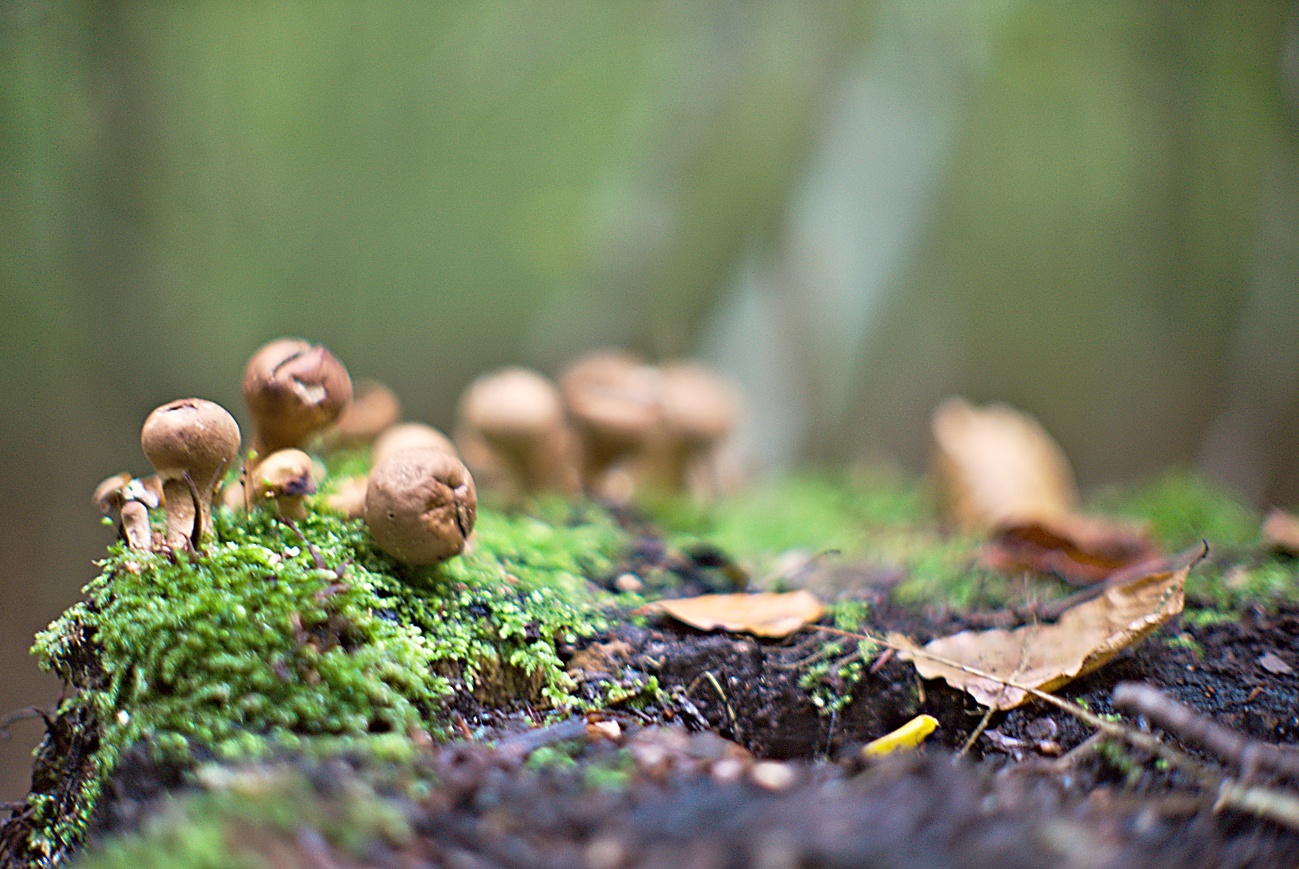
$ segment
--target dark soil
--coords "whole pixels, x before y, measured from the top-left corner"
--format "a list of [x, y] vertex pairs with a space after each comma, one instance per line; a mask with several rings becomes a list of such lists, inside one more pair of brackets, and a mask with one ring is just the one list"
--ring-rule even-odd
[[[410, 825], [404, 834], [377, 832], [362, 837], [260, 826], [234, 817], [224, 839], [280, 865], [324, 866], [605, 867], [987, 867], [1299, 866], [1299, 831], [1215, 806], [1215, 795], [1131, 750], [1100, 745], [1089, 727], [1056, 708], [1035, 703], [990, 718], [964, 758], [953, 759], [984, 718], [984, 709], [943, 682], [921, 682], [910, 665], [890, 657], [877, 660], [854, 686], [842, 685], [850, 700], [833, 714], [817, 706], [803, 680], [806, 662], [819, 654], [827, 635], [807, 630], [781, 641], [696, 631], [659, 617], [642, 627], [629, 622], [573, 651], [573, 663], [598, 690], [600, 672], [658, 677], [664, 700], [647, 708], [618, 709], [598, 721], [576, 719], [536, 730], [535, 716], [466, 708], [456, 712], [453, 726], [470, 739], [430, 749], [417, 765], [426, 775], [423, 797], [391, 784], [368, 760], [322, 762], [290, 757], [271, 765], [276, 775], [302, 776], [323, 805], [343, 798], [352, 779], [364, 781]], [[1234, 622], [1195, 627], [1178, 619], [1059, 694], [1108, 714], [1111, 691], [1121, 681], [1143, 681], [1253, 740], [1299, 744], [1299, 611], [1250, 611]], [[214, 789], [179, 768], [154, 764], [141, 751], [124, 761], [101, 805], [94, 837], [134, 830], [181, 794]], [[919, 639], [979, 623], [979, 614], [924, 616], [890, 607], [882, 595], [873, 602], [872, 630], [904, 630]], [[867, 762], [858, 748], [923, 712], [937, 717], [940, 727], [916, 754]], [[38, 762], [37, 775], [51, 775], [83, 756], [88, 746], [56, 745], [62, 725], [51, 720], [51, 755]], [[683, 565], [702, 592], [727, 583], [726, 561], [711, 555]], [[1185, 749], [1227, 776], [1240, 774], [1191, 748]], [[1290, 788], [1296, 783], [1258, 778], [1254, 783]], [[22, 827], [17, 815], [5, 827], [6, 838]], [[12, 851], [6, 865], [25, 865]]]

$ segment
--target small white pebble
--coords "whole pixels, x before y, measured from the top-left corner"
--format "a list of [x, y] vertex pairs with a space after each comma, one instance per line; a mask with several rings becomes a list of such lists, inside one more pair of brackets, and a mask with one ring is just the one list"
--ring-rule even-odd
[[121, 710], [117, 713], [116, 718], [119, 724], [125, 726], [130, 722], [131, 716], [127, 710]]
[[745, 764], [737, 758], [728, 757], [718, 760], [712, 764], [710, 772], [712, 779], [719, 784], [731, 784], [742, 778], [745, 770]]
[[754, 765], [750, 772], [751, 780], [760, 787], [772, 792], [784, 791], [794, 784], [797, 776], [795, 770], [789, 765], [774, 761], [763, 761]]
[[638, 576], [632, 573], [624, 573], [616, 578], [614, 582], [615, 589], [621, 592], [629, 592], [633, 593], [641, 591], [644, 585]]

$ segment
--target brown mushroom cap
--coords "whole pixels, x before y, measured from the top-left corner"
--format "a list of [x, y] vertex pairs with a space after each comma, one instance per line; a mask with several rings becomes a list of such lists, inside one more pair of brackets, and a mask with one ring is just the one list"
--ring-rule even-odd
[[582, 443], [585, 482], [588, 486], [620, 457], [641, 447], [652, 433], [659, 417], [659, 400], [662, 378], [658, 370], [629, 355], [612, 351], [602, 351], [585, 356], [574, 363], [561, 375], [559, 382], [565, 406]]
[[133, 478], [130, 473], [124, 472], [109, 477], [104, 480], [95, 488], [91, 501], [102, 514], [109, 515], [120, 509], [125, 500], [123, 491]]
[[[240, 446], [240, 431], [234, 418], [220, 405], [203, 399], [189, 398], [171, 402], [155, 409], [146, 419], [141, 432], [141, 447], [162, 481], [168, 517], [168, 543], [173, 546], [183, 546], [186, 541], [212, 533], [210, 499], [223, 471], [236, 460]], [[194, 515], [194, 499], [185, 480], [187, 474], [198, 495], [198, 517]]]
[[494, 446], [507, 452], [527, 448], [540, 437], [564, 425], [563, 403], [558, 389], [547, 378], [528, 368], [512, 367], [481, 376], [470, 385], [460, 401], [459, 414], [462, 421], [481, 434]]
[[260, 501], [270, 498], [276, 500], [280, 514], [286, 518], [299, 519], [305, 518], [304, 497], [316, 493], [316, 485], [313, 475], [313, 459], [306, 453], [297, 449], [284, 449], [273, 452], [260, 462], [253, 471], [254, 484], [253, 495], [255, 500]]
[[249, 361], [244, 371], [243, 394], [255, 427], [254, 447], [264, 454], [285, 448], [301, 447], [310, 435], [324, 428], [337, 419], [352, 398], [351, 380], [344, 366], [326, 348], [298, 339], [285, 338], [272, 341], [258, 350]]
[[410, 448], [391, 453], [372, 468], [366, 492], [365, 519], [377, 547], [400, 561], [415, 565], [433, 564], [460, 554], [476, 522], [477, 498], [473, 480], [467, 468], [451, 454], [430, 448]]
[[372, 465], [380, 463], [387, 456], [398, 451], [411, 448], [427, 448], [444, 452], [457, 457], [456, 445], [443, 432], [423, 423], [409, 422], [390, 426], [375, 440], [372, 451]]
[[548, 490], [576, 493], [579, 487], [576, 451], [558, 388], [544, 376], [530, 369], [514, 367], [481, 376], [469, 386], [459, 404], [456, 442], [464, 459], [480, 482], [485, 478], [484, 487], [494, 487], [508, 494], [518, 495]]
[[709, 368], [699, 364], [683, 362], [666, 365], [661, 368], [663, 381], [660, 396], [660, 408], [662, 424], [669, 434], [693, 446], [705, 446], [715, 444], [730, 434], [738, 421], [740, 403], [737, 392], [730, 382]]

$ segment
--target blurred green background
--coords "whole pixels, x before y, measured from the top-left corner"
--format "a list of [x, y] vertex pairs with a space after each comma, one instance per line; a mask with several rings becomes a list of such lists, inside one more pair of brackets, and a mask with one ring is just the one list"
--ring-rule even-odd
[[[923, 467], [928, 411], [946, 393], [1004, 399], [1036, 413], [1067, 448], [1085, 486], [1141, 479], [1169, 466], [1197, 467], [1257, 504], [1299, 501], [1299, 289], [1299, 23], [1291, 2], [994, 0], [517, 2], [115, 2], [0, 0], [0, 439], [0, 711], [53, 702], [58, 686], [37, 674], [26, 653], [32, 634], [76, 598], [109, 536], [88, 502], [94, 484], [116, 470], [146, 471], [137, 430], [152, 406], [189, 394], [216, 399], [242, 415], [237, 385], [244, 360], [263, 341], [288, 333], [327, 343], [358, 377], [377, 377], [397, 389], [410, 417], [448, 426], [457, 393], [477, 371], [518, 360], [550, 370], [582, 350], [617, 342], [656, 358], [702, 354], [742, 381], [752, 402], [745, 442], [758, 466], [881, 460]], [[0, 799], [22, 795], [39, 723], [21, 722], [1, 750]]]

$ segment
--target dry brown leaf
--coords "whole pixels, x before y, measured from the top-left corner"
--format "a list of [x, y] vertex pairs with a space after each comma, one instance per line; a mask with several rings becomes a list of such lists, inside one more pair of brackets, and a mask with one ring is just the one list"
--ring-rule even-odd
[[1080, 585], [1095, 583], [1108, 577], [1117, 570], [1157, 558], [1161, 553], [1144, 524], [1115, 519], [1071, 514], [1009, 523], [998, 527], [982, 554], [982, 561], [992, 568], [1008, 573], [1024, 571], [1056, 575], [1068, 582]]
[[1148, 573], [1110, 588], [1096, 598], [1069, 609], [1055, 623], [1029, 625], [1012, 630], [966, 631], [930, 642], [921, 649], [904, 636], [891, 633], [889, 641], [904, 649], [901, 656], [911, 659], [922, 678], [940, 678], [969, 694], [982, 705], [1004, 711], [1020, 705], [1030, 696], [1026, 691], [961, 669], [954, 663], [1027, 687], [1050, 692], [1101, 666], [1124, 648], [1137, 643], [1182, 610], [1184, 585], [1189, 569]]
[[640, 613], [663, 613], [700, 630], [722, 629], [731, 632], [741, 632], [769, 638], [782, 638], [819, 619], [824, 613], [824, 605], [806, 589], [787, 593], [718, 594], [658, 601], [641, 608]]
[[1278, 508], [1273, 508], [1268, 514], [1262, 526], [1261, 534], [1264, 545], [1271, 549], [1291, 555], [1299, 555], [1299, 517]]
[[1001, 403], [977, 409], [962, 398], [952, 396], [941, 403], [932, 414], [931, 426], [934, 442], [932, 470], [946, 520], [964, 530], [984, 530], [1008, 522], [1048, 518], [1072, 512], [1079, 500], [1072, 470], [1063, 451], [1034, 418]]

